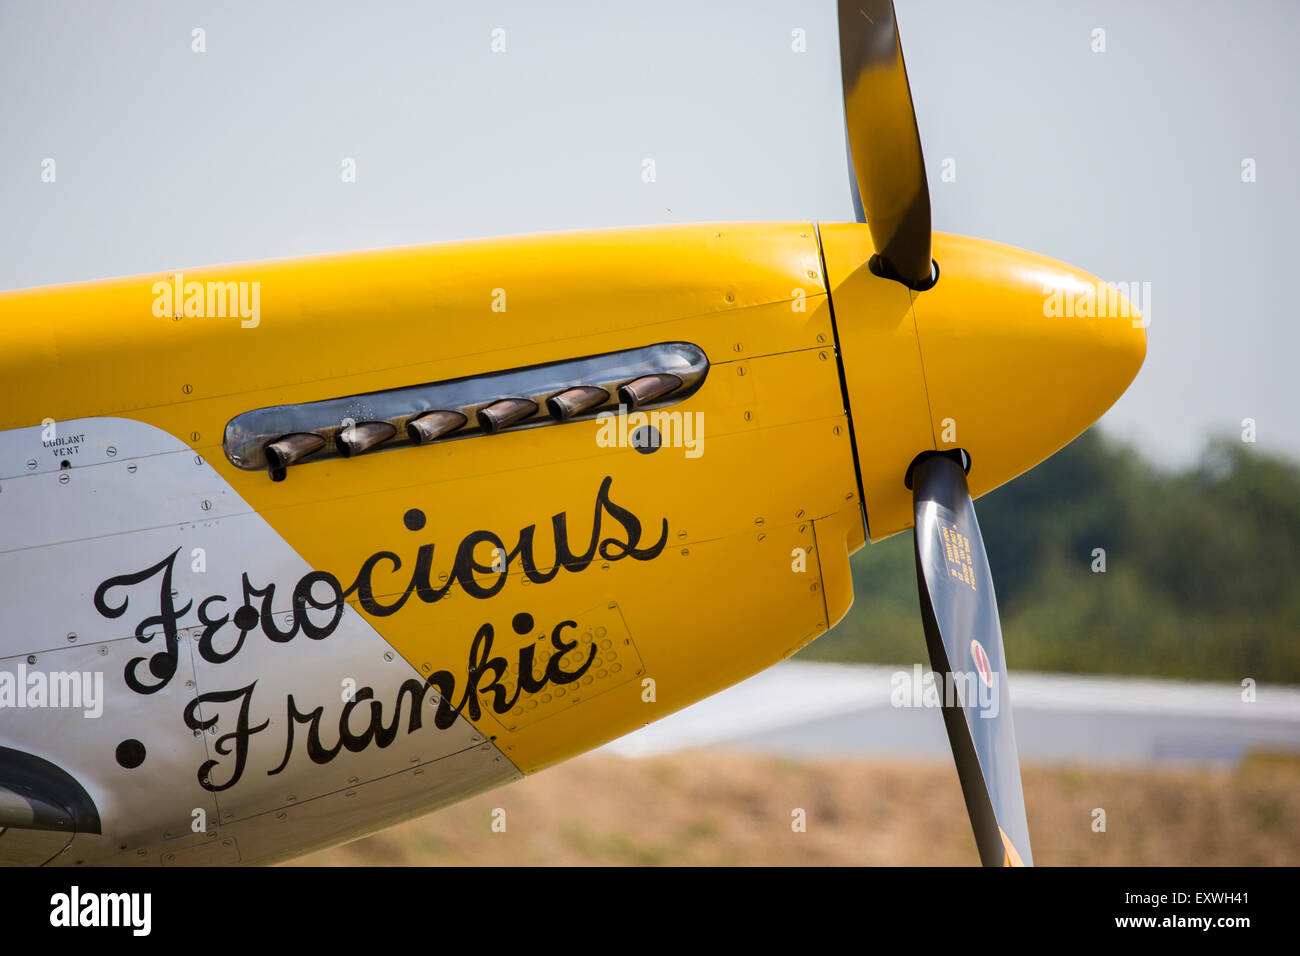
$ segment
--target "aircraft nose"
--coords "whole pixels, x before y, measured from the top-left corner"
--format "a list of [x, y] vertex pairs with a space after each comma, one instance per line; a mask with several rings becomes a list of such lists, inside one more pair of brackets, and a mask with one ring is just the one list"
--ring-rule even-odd
[[934, 254], [941, 273], [933, 289], [915, 294], [914, 311], [936, 448], [964, 448], [971, 456], [969, 483], [973, 496], [991, 490], [1047, 458], [1098, 419], [1124, 392], [1145, 360], [1150, 306], [1150, 283], [1108, 284], [1056, 260], [986, 241], [935, 234]]

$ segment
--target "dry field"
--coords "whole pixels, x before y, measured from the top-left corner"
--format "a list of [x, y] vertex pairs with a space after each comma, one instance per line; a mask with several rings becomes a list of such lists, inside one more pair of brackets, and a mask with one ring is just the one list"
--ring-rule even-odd
[[[786, 865], [974, 864], [977, 858], [954, 768], [945, 765], [866, 761], [798, 762], [763, 756], [707, 751], [640, 760], [592, 754], [365, 839], [303, 858], [300, 863], [314, 865]], [[1300, 865], [1300, 760], [1260, 755], [1231, 770], [1025, 767], [1023, 774], [1036, 862], [1040, 865]], [[806, 832], [792, 831], [792, 810], [806, 811]], [[1106, 810], [1106, 832], [1093, 832], [1094, 808]], [[504, 808], [506, 832], [492, 831], [493, 811]]]

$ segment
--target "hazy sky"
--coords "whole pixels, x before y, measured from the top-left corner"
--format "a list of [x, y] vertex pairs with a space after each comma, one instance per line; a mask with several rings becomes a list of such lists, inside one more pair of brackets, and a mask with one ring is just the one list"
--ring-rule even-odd
[[[555, 229], [715, 220], [850, 219], [834, 2], [344, 3], [0, 2], [0, 289], [226, 262]], [[1256, 418], [1260, 445], [1300, 456], [1297, 318], [1286, 285], [1300, 268], [1298, 160], [1300, 156], [1300, 4], [1292, 2], [1088, 2], [900, 0], [898, 14], [930, 177], [936, 229], [1006, 242], [1059, 258], [1107, 280], [1151, 282], [1149, 353], [1143, 373], [1104, 422], [1157, 457], [1185, 464], [1212, 430], [1238, 434], [1243, 417]], [[956, 182], [940, 182], [943, 159], [956, 160]], [[357, 182], [340, 181], [345, 157], [356, 160]], [[506, 53], [492, 53], [492, 30], [505, 29]], [[640, 179], [645, 157], [656, 161], [657, 182]], [[206, 53], [192, 52], [194, 28], [206, 30]], [[55, 159], [56, 182], [40, 182], [45, 158]], [[1242, 183], [1244, 158], [1255, 160], [1257, 182]], [[807, 52], [792, 52], [794, 29], [806, 30]], [[1092, 52], [1096, 28], [1105, 29], [1105, 53]]]

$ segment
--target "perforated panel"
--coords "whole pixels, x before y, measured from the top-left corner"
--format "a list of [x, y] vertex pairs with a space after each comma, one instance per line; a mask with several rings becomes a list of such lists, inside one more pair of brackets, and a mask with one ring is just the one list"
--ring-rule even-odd
[[534, 644], [533, 675], [540, 675], [550, 667], [552, 658], [559, 653], [558, 668], [566, 674], [582, 673], [577, 679], [567, 683], [557, 683], [553, 680], [538, 693], [521, 692], [515, 706], [506, 714], [495, 717], [509, 731], [529, 726], [642, 676], [646, 669], [617, 603], [611, 601], [588, 610], [574, 617], [577, 626], [564, 629], [558, 636], [562, 647], [576, 641], [577, 645], [560, 653], [549, 634], [530, 634], [520, 638], [506, 658], [513, 662], [500, 682], [507, 688], [507, 696], [513, 696], [519, 681], [518, 648], [530, 643]]

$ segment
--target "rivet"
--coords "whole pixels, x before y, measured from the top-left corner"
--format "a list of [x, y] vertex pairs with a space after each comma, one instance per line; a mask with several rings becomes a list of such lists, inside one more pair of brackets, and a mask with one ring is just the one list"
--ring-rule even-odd
[[108, 649], [106, 645], [101, 645], [99, 648], [99, 654], [102, 656], [106, 656], [108, 652]]

